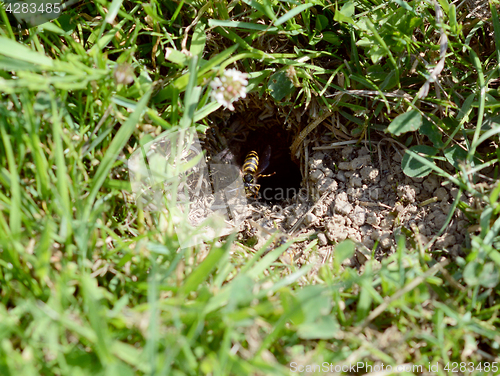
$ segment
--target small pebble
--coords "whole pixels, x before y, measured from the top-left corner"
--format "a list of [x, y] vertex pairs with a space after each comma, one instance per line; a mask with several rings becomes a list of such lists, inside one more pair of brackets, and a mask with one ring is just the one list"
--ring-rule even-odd
[[351, 154], [353, 153], [354, 149], [354, 147], [349, 145], [344, 147], [341, 152], [342, 157], [344, 160], [351, 159]]
[[379, 241], [380, 246], [384, 249], [386, 250], [390, 248], [392, 244], [391, 233], [389, 232], [384, 232], [380, 238]]
[[310, 174], [310, 180], [313, 182], [318, 182], [318, 181], [323, 179], [325, 175], [324, 174], [321, 170], [312, 170]]
[[354, 209], [353, 213], [350, 216], [350, 217], [354, 224], [361, 226], [365, 223], [366, 216], [366, 212], [365, 211], [362, 207], [358, 206], [357, 205]]
[[369, 189], [369, 196], [371, 200], [377, 201], [379, 198], [379, 188]]
[[353, 208], [352, 204], [349, 203], [347, 198], [347, 194], [345, 192], [341, 192], [335, 199], [335, 206], [334, 208], [335, 212], [340, 214], [345, 215], [349, 214], [352, 210]]
[[428, 192], [431, 193], [435, 191], [439, 186], [439, 183], [437, 178], [435, 175], [431, 175], [425, 179], [422, 183], [423, 188]]
[[356, 175], [354, 176], [352, 176], [349, 181], [349, 185], [352, 187], [362, 187], [362, 178]]
[[438, 187], [434, 192], [434, 196], [437, 197], [438, 201], [448, 201], [449, 197], [448, 193], [446, 189], [442, 187]]
[[399, 197], [404, 199], [411, 203], [414, 203], [416, 198], [416, 190], [413, 186], [409, 185], [399, 185], [397, 188], [397, 192]]
[[369, 183], [374, 183], [378, 181], [380, 179], [379, 170], [371, 166], [366, 166], [361, 169], [360, 173], [363, 180]]
[[313, 214], [311, 213], [307, 213], [304, 219], [304, 221], [306, 225], [310, 225], [316, 222], [317, 222], [318, 218]]
[[317, 235], [318, 241], [320, 246], [324, 246], [328, 244], [328, 242], [326, 237], [324, 233], [318, 233]]
[[380, 220], [378, 216], [373, 212], [368, 212], [366, 216], [366, 223], [377, 226], [380, 224]]
[[346, 177], [344, 172], [343, 171], [339, 171], [337, 174], [336, 179], [341, 182], [345, 183], [346, 181]]

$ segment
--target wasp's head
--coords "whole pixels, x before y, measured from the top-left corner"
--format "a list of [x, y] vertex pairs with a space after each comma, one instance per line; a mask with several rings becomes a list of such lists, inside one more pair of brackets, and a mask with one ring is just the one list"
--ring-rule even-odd
[[254, 182], [254, 176], [251, 174], [245, 174], [244, 177], [244, 183], [249, 184], [253, 184]]

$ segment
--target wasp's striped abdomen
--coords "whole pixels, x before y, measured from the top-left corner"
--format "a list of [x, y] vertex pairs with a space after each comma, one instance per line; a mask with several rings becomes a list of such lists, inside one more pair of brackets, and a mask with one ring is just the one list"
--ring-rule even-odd
[[250, 151], [247, 155], [244, 162], [243, 167], [243, 172], [246, 174], [253, 174], [257, 171], [259, 163], [259, 159], [258, 155], [256, 151]]
[[263, 153], [262, 158], [259, 164], [259, 157], [257, 151], [250, 151], [246, 157], [242, 168], [244, 185], [247, 197], [252, 197], [256, 198], [259, 192], [260, 186], [257, 182], [257, 178], [262, 177], [270, 176], [274, 174], [268, 175], [264, 175], [260, 174], [268, 167], [271, 153], [271, 148], [268, 144]]

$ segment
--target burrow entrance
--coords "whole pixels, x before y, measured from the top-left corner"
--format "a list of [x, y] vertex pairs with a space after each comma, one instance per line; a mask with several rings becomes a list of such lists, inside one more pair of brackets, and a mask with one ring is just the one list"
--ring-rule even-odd
[[251, 151], [255, 151], [259, 156], [260, 162], [262, 162], [265, 150], [270, 147], [271, 152], [267, 168], [260, 173], [264, 175], [273, 174], [267, 177], [258, 177], [257, 182], [260, 186], [259, 192], [256, 198], [259, 202], [265, 202], [271, 204], [278, 204], [283, 201], [291, 199], [300, 191], [302, 180], [301, 168], [292, 160], [290, 150], [293, 141], [294, 129], [288, 129], [283, 114], [267, 106], [262, 106], [262, 102], [250, 95], [245, 100], [246, 106], [239, 102], [235, 104], [238, 111], [231, 113], [224, 111], [213, 113], [213, 126], [206, 132], [205, 147], [208, 154], [213, 161], [219, 163], [228, 163], [236, 165], [242, 169], [247, 154]]
[[228, 146], [230, 151], [235, 155], [238, 166], [243, 166], [246, 157], [250, 151], [256, 151], [259, 156], [259, 166], [266, 162], [264, 160], [265, 149], [270, 147], [270, 155], [268, 167], [262, 171], [262, 175], [273, 175], [266, 177], [261, 177], [257, 178], [257, 182], [260, 186], [258, 199], [273, 204], [292, 198], [299, 192], [302, 176], [299, 167], [291, 160], [290, 149], [291, 142], [289, 134], [279, 126], [274, 126], [270, 128], [266, 128], [263, 126], [259, 129], [248, 131], [246, 139], [240, 141], [234, 140]]

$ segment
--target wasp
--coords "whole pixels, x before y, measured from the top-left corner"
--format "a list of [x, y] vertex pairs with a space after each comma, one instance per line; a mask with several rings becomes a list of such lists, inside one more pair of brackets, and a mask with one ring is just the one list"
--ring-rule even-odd
[[246, 157], [242, 168], [245, 192], [247, 197], [253, 196], [255, 198], [257, 197], [260, 187], [257, 183], [257, 178], [264, 177], [268, 177], [274, 175], [275, 173], [264, 175], [261, 174], [269, 165], [271, 153], [271, 148], [268, 144], [262, 155], [262, 158], [259, 164], [259, 156], [257, 152], [252, 150], [248, 153]]

